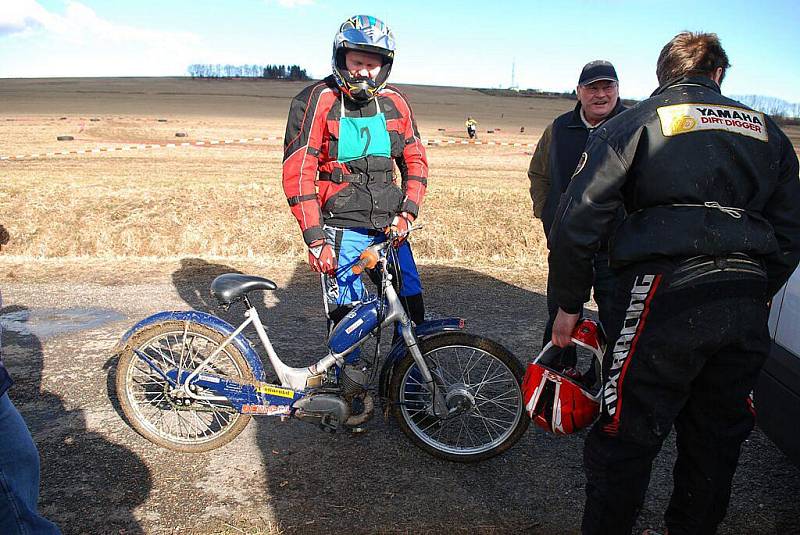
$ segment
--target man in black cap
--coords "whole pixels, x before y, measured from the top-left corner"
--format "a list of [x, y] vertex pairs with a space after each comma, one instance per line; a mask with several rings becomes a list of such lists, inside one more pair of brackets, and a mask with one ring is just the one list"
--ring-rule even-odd
[[[582, 306], [588, 299], [594, 253], [611, 230], [615, 233], [610, 253], [617, 286], [609, 308], [609, 344], [603, 363], [602, 407], [600, 418], [586, 438], [584, 456], [587, 485], [582, 534], [630, 534], [643, 503], [654, 460], [674, 424], [678, 456], [673, 471], [674, 489], [664, 517], [669, 535], [714, 534], [725, 515], [741, 446], [755, 425], [749, 397], [770, 347], [768, 302], [800, 263], [800, 184], [797, 157], [791, 142], [771, 118], [721, 94], [720, 85], [730, 64], [716, 34], [682, 32], [663, 47], [655, 69], [661, 86], [648, 98], [623, 115], [606, 122], [592, 136], [557, 211], [549, 237], [552, 291], [559, 308], [553, 329], [554, 345], [567, 346]], [[621, 222], [616, 216], [620, 205], [627, 210]]]
[[[557, 117], [545, 130], [538, 143], [530, 164], [528, 172], [534, 216], [542, 221], [545, 235], [549, 234], [561, 195], [565, 192], [585, 147], [589, 134], [606, 120], [626, 109], [619, 100], [617, 72], [609, 61], [597, 60], [587, 63], [582, 69], [576, 90], [578, 102], [574, 110]], [[594, 298], [598, 305], [601, 324], [606, 322], [606, 307], [613, 291], [613, 279], [608, 264], [607, 246], [603, 246], [595, 258]], [[551, 284], [548, 276], [547, 299], [549, 317], [543, 339], [543, 345], [550, 341], [553, 323], [558, 309], [557, 303], [551, 297]], [[560, 363], [552, 363], [566, 368], [575, 366], [576, 355], [574, 347], [568, 347], [561, 353]]]

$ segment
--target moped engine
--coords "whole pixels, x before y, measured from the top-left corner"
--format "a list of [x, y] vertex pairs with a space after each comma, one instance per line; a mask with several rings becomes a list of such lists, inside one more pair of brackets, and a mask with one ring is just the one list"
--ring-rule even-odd
[[367, 389], [370, 381], [368, 370], [359, 368], [352, 366], [345, 366], [340, 373], [340, 387], [344, 397], [349, 402], [351, 414], [344, 424], [349, 427], [356, 427], [368, 421], [372, 416], [374, 409], [374, 401], [372, 396]]
[[293, 415], [300, 420], [319, 425], [324, 430], [330, 432], [335, 432], [340, 426], [344, 424], [350, 415], [350, 410], [349, 403], [336, 394], [322, 393], [310, 395], [300, 399], [293, 405], [297, 409]]
[[344, 366], [340, 374], [339, 382], [342, 393], [346, 397], [351, 396], [364, 390], [367, 386], [369, 382], [369, 378], [367, 374], [367, 370], [360, 369], [354, 366]]

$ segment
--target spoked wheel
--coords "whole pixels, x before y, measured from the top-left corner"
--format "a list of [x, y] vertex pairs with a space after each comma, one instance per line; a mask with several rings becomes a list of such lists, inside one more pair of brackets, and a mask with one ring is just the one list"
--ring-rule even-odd
[[415, 444], [436, 457], [462, 462], [475, 462], [487, 459], [506, 451], [523, 435], [529, 423], [525, 413], [521, 386], [524, 369], [517, 359], [500, 345], [485, 338], [464, 333], [447, 333], [422, 341], [420, 348], [434, 378], [436, 388], [440, 388], [450, 412], [447, 417], [439, 418], [433, 414], [433, 396], [425, 385], [418, 367], [409, 353], [405, 356], [394, 371], [390, 388], [395, 414], [401, 428]]
[[[223, 334], [199, 324], [175, 320], [149, 327], [136, 334], [120, 357], [116, 374], [116, 390], [122, 409], [131, 426], [153, 443], [173, 450], [185, 452], [200, 452], [212, 450], [234, 439], [249, 422], [251, 416], [239, 414], [228, 401], [195, 400], [165, 380], [161, 373], [173, 379], [177, 376], [178, 370], [191, 371], [221, 345], [225, 338]], [[236, 347], [229, 344], [213, 358], [204, 371], [238, 381], [253, 381], [253, 374], [245, 359]], [[134, 353], [134, 349], [147, 356], [151, 363], [159, 369], [161, 374]], [[201, 388], [195, 393], [211, 395]]]

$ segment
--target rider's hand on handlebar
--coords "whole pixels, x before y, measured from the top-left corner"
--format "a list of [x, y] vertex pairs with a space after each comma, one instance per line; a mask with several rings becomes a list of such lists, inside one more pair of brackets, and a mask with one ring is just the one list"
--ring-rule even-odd
[[389, 235], [393, 233], [400, 235], [394, 239], [393, 244], [395, 247], [399, 247], [404, 242], [407, 237], [408, 233], [412, 228], [415, 217], [411, 214], [407, 212], [402, 212], [395, 216], [390, 226], [385, 229], [386, 234]]
[[309, 245], [308, 257], [308, 261], [313, 271], [327, 274], [334, 275], [337, 266], [337, 262], [332, 247], [323, 240], [320, 239], [313, 242]]

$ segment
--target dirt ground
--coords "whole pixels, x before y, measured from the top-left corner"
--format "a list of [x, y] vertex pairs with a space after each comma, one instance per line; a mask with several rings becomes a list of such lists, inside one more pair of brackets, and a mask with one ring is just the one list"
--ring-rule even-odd
[[[258, 418], [232, 443], [207, 454], [177, 454], [154, 446], [129, 428], [118, 413], [112, 383], [115, 362], [110, 348], [135, 321], [159, 310], [192, 308], [216, 312], [233, 322], [241, 312], [216, 310], [207, 292], [208, 284], [219, 272], [242, 271], [270, 276], [280, 287], [258, 303], [280, 356], [299, 366], [322, 354], [324, 326], [319, 313], [318, 280], [302, 265], [232, 264], [189, 257], [175, 264], [163, 263], [136, 270], [146, 275], [118, 277], [106, 264], [90, 266], [98, 282], [89, 282], [85, 275], [59, 280], [58, 271], [40, 270], [35, 283], [3, 282], [4, 357], [17, 382], [10, 394], [29, 424], [42, 455], [42, 510], [68, 533], [404, 533], [578, 533], [584, 481], [581, 466], [582, 435], [557, 438], [532, 427], [513, 450], [488, 462], [464, 466], [436, 460], [415, 447], [402, 434], [394, 421], [375, 416], [364, 435], [326, 434], [307, 423]], [[546, 312], [542, 283], [522, 284], [517, 273], [475, 268], [422, 265], [429, 313], [434, 316], [458, 315], [466, 318], [468, 330], [495, 338], [525, 360], [540, 339]], [[745, 444], [729, 512], [720, 534], [794, 533], [800, 531], [800, 472], [757, 430]], [[674, 445], [670, 438], [657, 462], [639, 527], [658, 526], [670, 490]]]
[[[208, 285], [217, 274], [233, 271], [265, 275], [279, 284], [258, 303], [278, 353], [293, 365], [306, 365], [324, 352], [319, 283], [304, 264], [300, 237], [279, 189], [280, 143], [79, 155], [0, 163], [0, 221], [12, 234], [0, 257], [4, 358], [17, 383], [9, 393], [28, 422], [42, 455], [42, 510], [69, 534], [408, 533], [578, 533], [583, 501], [582, 434], [557, 438], [532, 427], [510, 452], [478, 465], [458, 465], [436, 460], [411, 445], [394, 421], [375, 416], [364, 434], [327, 434], [303, 422], [256, 418], [235, 441], [209, 454], [177, 454], [154, 446], [133, 431], [121, 418], [113, 389], [114, 343], [137, 321], [159, 310], [192, 308], [211, 311], [235, 323], [242, 310], [220, 311], [209, 298]], [[531, 148], [500, 146], [429, 147], [432, 180], [423, 216], [427, 228], [414, 237], [430, 317], [466, 317], [468, 330], [498, 340], [525, 362], [539, 346], [546, 316], [544, 243], [540, 228], [531, 221], [525, 173]], [[187, 130], [191, 139], [243, 138], [282, 133], [289, 99], [302, 88], [300, 84], [162, 79], [0, 80], [0, 155], [42, 153], [65, 148], [54, 136], [74, 133], [74, 147], [175, 142], [175, 130]], [[568, 100], [488, 97], [467, 89], [406, 86], [424, 138], [464, 139], [463, 122], [468, 113], [479, 118], [481, 139], [533, 143], [551, 119], [574, 105]], [[745, 444], [722, 534], [800, 533], [800, 471], [757, 429]], [[675, 443], [670, 438], [655, 464], [652, 482], [638, 527], [660, 527], [670, 490]]]

